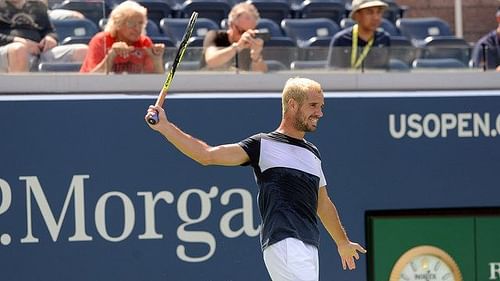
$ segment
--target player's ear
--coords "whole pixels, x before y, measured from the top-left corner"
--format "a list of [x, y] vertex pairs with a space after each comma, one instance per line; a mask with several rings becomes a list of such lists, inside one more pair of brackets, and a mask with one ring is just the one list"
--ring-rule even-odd
[[297, 108], [298, 103], [292, 98], [291, 97], [288, 101], [288, 108], [294, 110]]

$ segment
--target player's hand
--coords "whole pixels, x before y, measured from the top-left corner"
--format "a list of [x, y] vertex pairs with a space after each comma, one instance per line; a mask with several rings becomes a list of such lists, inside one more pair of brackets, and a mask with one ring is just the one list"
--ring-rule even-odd
[[[157, 131], [160, 131], [162, 127], [168, 124], [168, 120], [166, 116], [165, 110], [160, 106], [150, 105], [145, 116], [145, 120], [148, 125], [153, 129]], [[155, 125], [149, 124], [148, 120], [152, 115], [157, 115], [158, 117], [158, 121]]]
[[129, 46], [124, 42], [115, 42], [111, 47], [110, 52], [118, 56], [122, 57], [127, 58], [131, 52], [135, 49], [133, 46]]
[[361, 246], [357, 243], [356, 243], [348, 241], [344, 243], [339, 245], [338, 246], [338, 251], [342, 261], [342, 266], [345, 271], [347, 269], [352, 270], [356, 268], [355, 261], [354, 259], [358, 260], [359, 256], [358, 252], [362, 253], [366, 253], [366, 250]]

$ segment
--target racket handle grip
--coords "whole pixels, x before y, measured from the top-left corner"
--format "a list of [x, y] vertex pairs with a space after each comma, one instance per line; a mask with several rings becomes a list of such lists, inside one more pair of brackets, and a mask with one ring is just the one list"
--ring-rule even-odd
[[157, 112], [155, 113], [154, 113], [149, 116], [147, 120], [149, 124], [154, 125], [158, 123], [159, 121], [159, 117]]

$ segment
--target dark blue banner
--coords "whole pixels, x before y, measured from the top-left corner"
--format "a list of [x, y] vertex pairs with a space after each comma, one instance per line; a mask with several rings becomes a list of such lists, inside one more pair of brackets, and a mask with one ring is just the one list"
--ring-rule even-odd
[[[256, 204], [257, 189], [250, 167], [203, 167], [184, 156], [146, 125], [143, 119], [147, 106], [154, 102], [153, 98], [87, 98], [73, 99], [39, 97], [35, 100], [4, 97], [0, 100], [0, 259], [2, 280], [103, 280], [244, 281], [269, 280], [262, 258], [259, 242], [259, 216]], [[390, 97], [349, 97], [345, 95], [327, 95], [325, 111], [318, 130], [306, 137], [320, 148], [329, 191], [351, 240], [365, 244], [364, 214], [365, 210], [500, 206], [500, 93], [477, 96], [433, 96], [429, 94], [407, 97], [400, 93]], [[214, 98], [184, 96], [168, 99], [166, 105], [168, 117], [182, 129], [212, 145], [236, 142], [255, 133], [275, 130], [280, 122], [281, 112], [279, 94], [266, 97], [249, 94]], [[343, 272], [335, 244], [322, 229], [320, 260], [321, 280], [366, 280], [366, 258], [362, 257], [355, 272]]]

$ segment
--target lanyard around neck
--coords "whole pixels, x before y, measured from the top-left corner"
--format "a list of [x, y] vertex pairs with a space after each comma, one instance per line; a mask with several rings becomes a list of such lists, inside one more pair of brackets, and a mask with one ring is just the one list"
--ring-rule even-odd
[[370, 49], [373, 44], [374, 39], [373, 35], [368, 42], [364, 47], [362, 52], [360, 56], [356, 60], [358, 48], [358, 24], [353, 25], [352, 38], [352, 42], [351, 63], [351, 67], [355, 69], [359, 68], [361, 64], [366, 57]]

